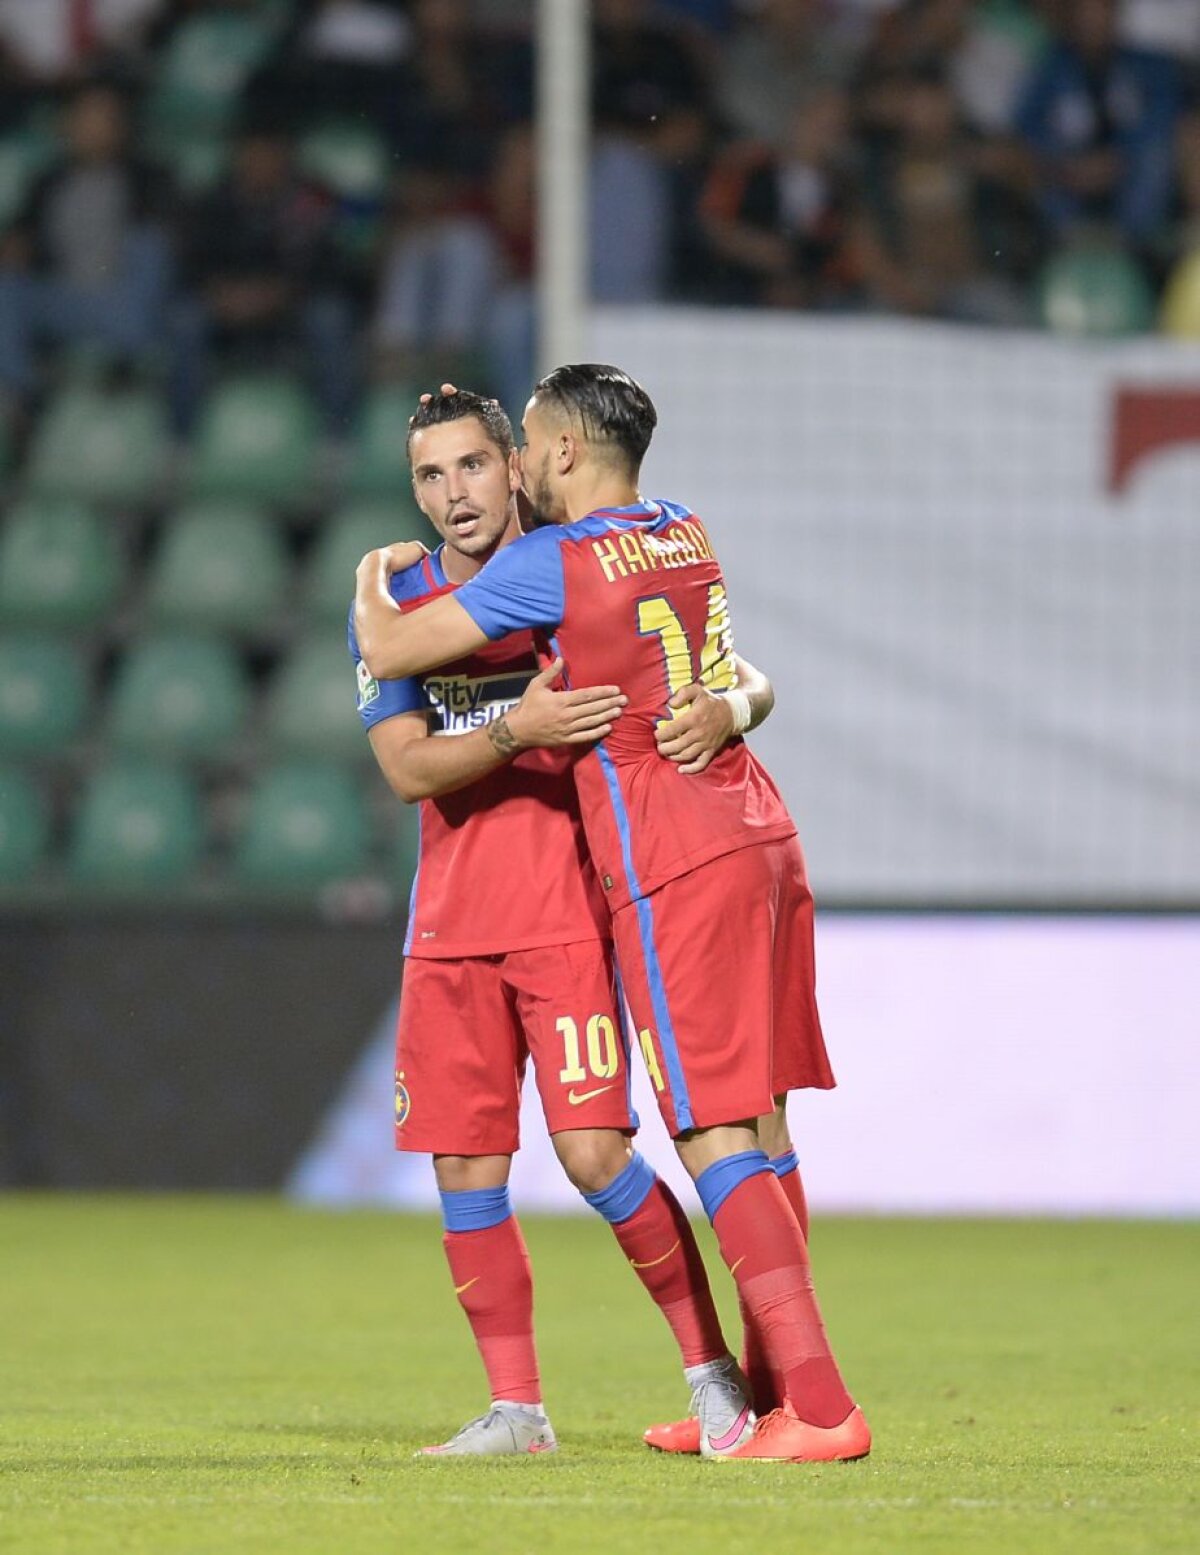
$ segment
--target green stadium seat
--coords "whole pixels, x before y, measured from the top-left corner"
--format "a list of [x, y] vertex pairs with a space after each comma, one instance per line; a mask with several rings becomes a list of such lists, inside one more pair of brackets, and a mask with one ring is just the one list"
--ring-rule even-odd
[[352, 760], [369, 758], [370, 750], [356, 708], [355, 674], [343, 633], [333, 631], [299, 646], [281, 667], [268, 697], [267, 727], [273, 745], [284, 752]]
[[68, 861], [72, 877], [78, 882], [119, 888], [169, 884], [183, 879], [199, 859], [203, 834], [200, 803], [194, 783], [183, 773], [168, 767], [121, 762], [94, 772], [82, 799], [71, 840]]
[[355, 571], [365, 552], [397, 540], [418, 539], [433, 548], [437, 540], [436, 532], [411, 499], [404, 501], [363, 500], [344, 507], [324, 528], [315, 546], [308, 566], [305, 591], [309, 609], [315, 619], [332, 624], [346, 621], [355, 586]]
[[136, 388], [107, 393], [92, 385], [76, 384], [64, 389], [40, 419], [31, 452], [28, 480], [30, 490], [38, 495], [78, 498], [89, 501], [138, 504], [151, 500], [163, 479], [168, 446], [165, 411], [161, 400], [152, 391]]
[[355, 781], [342, 769], [322, 763], [291, 763], [264, 771], [252, 794], [248, 816], [236, 852], [236, 871], [246, 884], [279, 889], [301, 890], [360, 873], [365, 863], [368, 827], [363, 798]]
[[1143, 332], [1154, 328], [1154, 300], [1147, 278], [1135, 258], [1120, 250], [1103, 247], [1087, 247], [1063, 251], [1049, 259], [1037, 281], [1038, 311], [1044, 327], [1057, 333], [1082, 336], [1105, 337]]
[[59, 750], [80, 733], [88, 704], [88, 678], [79, 652], [73, 644], [37, 635], [9, 635], [0, 638], [0, 753], [47, 753]]
[[256, 5], [202, 11], [185, 19], [169, 40], [161, 57], [146, 107], [147, 127], [155, 149], [186, 142], [192, 136], [218, 133], [232, 126], [241, 94], [254, 70], [265, 60], [289, 8], [275, 0], [264, 0]]
[[277, 529], [260, 509], [246, 503], [212, 501], [195, 503], [178, 513], [169, 523], [150, 571], [146, 603], [151, 620], [172, 626], [254, 631], [276, 620], [284, 605], [290, 567], [285, 548]]
[[230, 380], [216, 390], [205, 408], [197, 436], [190, 485], [195, 495], [217, 495], [288, 504], [309, 498], [311, 490], [318, 429], [312, 404], [299, 385], [284, 377], [248, 376]]
[[380, 388], [371, 393], [363, 408], [352, 455], [348, 479], [350, 489], [359, 494], [411, 497], [411, 477], [406, 450], [408, 423], [418, 403], [420, 387], [398, 384]]
[[54, 158], [54, 142], [52, 138], [29, 129], [22, 129], [0, 138], [0, 229], [19, 213], [32, 183]]
[[249, 702], [248, 678], [234, 649], [227, 642], [200, 638], [163, 636], [134, 644], [119, 668], [111, 702], [109, 737], [115, 746], [126, 751], [186, 756], [217, 754], [240, 732]]
[[17, 769], [0, 767], [0, 884], [6, 885], [23, 881], [32, 873], [46, 852], [48, 836], [48, 823], [45, 805], [28, 777]]
[[167, 140], [160, 146], [160, 158], [170, 172], [172, 181], [181, 194], [193, 198], [206, 194], [218, 184], [227, 171], [230, 152], [229, 141], [224, 135], [197, 133], [177, 142]]
[[29, 499], [15, 506], [0, 533], [0, 621], [7, 623], [83, 626], [99, 620], [113, 607], [125, 579], [125, 557], [114, 533], [89, 507], [72, 499]]
[[382, 136], [370, 125], [362, 121], [331, 121], [314, 126], [304, 135], [298, 149], [299, 165], [309, 178], [344, 198], [357, 201], [378, 201], [386, 193], [390, 170], [388, 149]]

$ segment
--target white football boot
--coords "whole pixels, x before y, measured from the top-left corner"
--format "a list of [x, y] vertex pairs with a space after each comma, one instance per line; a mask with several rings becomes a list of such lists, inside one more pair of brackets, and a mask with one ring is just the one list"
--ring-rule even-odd
[[416, 1456], [484, 1455], [488, 1456], [547, 1453], [557, 1450], [557, 1442], [548, 1417], [536, 1406], [496, 1400], [487, 1413], [467, 1423], [448, 1442], [423, 1448]]
[[693, 1389], [689, 1413], [698, 1419], [700, 1428], [700, 1454], [706, 1458], [725, 1456], [747, 1440], [753, 1433], [756, 1417], [752, 1407], [749, 1387], [736, 1361], [730, 1358], [686, 1370], [686, 1376]]

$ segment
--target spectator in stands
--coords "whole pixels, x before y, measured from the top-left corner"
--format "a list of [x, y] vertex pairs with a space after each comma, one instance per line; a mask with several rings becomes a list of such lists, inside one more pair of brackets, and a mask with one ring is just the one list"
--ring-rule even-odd
[[[290, 6], [270, 0], [176, 0], [150, 35], [157, 62], [143, 108], [142, 123], [147, 134], [171, 156], [224, 145], [238, 122], [241, 103], [257, 95], [251, 91], [256, 73], [268, 70], [279, 46]], [[255, 113], [274, 116], [274, 107], [266, 96], [254, 102]]]
[[28, 401], [38, 387], [37, 347], [43, 342], [89, 344], [124, 359], [143, 355], [157, 336], [169, 285], [170, 251], [160, 220], [164, 205], [162, 184], [156, 173], [129, 150], [127, 113], [120, 93], [104, 84], [79, 88], [64, 114], [65, 157], [36, 184], [22, 214], [0, 242], [0, 385], [19, 403]]
[[69, 85], [120, 53], [138, 48], [148, 26], [165, 7], [165, 0], [0, 0], [0, 50], [27, 79], [46, 87]]
[[462, 194], [470, 183], [483, 177], [499, 140], [510, 123], [531, 117], [533, 88], [532, 50], [527, 38], [482, 37], [474, 30], [467, 0], [416, 0], [411, 10], [412, 46], [393, 86], [390, 119], [391, 138], [399, 161], [437, 168], [444, 182], [449, 176], [458, 185], [451, 193]]
[[852, 74], [858, 31], [847, 26], [847, 18], [825, 0], [766, 0], [752, 13], [743, 13], [721, 59], [716, 86], [717, 107], [735, 135], [773, 143], [789, 120], [796, 105], [828, 82], [845, 83]]
[[645, 0], [595, 0], [592, 72], [594, 113], [612, 127], [620, 125], [632, 133], [654, 138], [670, 132], [669, 118], [678, 113], [707, 106], [708, 91], [695, 58], [681, 35], [658, 22]]
[[1028, 82], [1017, 116], [1017, 127], [1034, 156], [1042, 207], [1056, 233], [1085, 222], [1109, 224], [1134, 243], [1148, 239], [1166, 216], [1172, 185], [1172, 140], [1180, 104], [1178, 71], [1172, 59], [1126, 47], [1119, 42], [1116, 0], [1070, 0], [1058, 27], [1059, 39]]
[[[505, 235], [496, 230], [488, 196], [489, 172], [505, 148], [513, 113], [532, 111], [532, 57], [526, 37], [477, 35], [465, 0], [418, 0], [412, 10], [413, 44], [394, 90], [390, 128], [398, 169], [393, 184], [390, 222], [381, 266], [378, 299], [370, 330], [375, 367], [386, 377], [420, 377], [429, 371], [446, 378], [453, 362], [485, 349], [492, 308], [506, 277]], [[479, 366], [469, 359], [455, 371], [478, 378]]]
[[24, 126], [33, 107], [38, 103], [40, 95], [36, 82], [31, 79], [23, 64], [10, 47], [4, 35], [0, 32], [0, 135], [5, 135]]
[[371, 332], [376, 366], [385, 376], [413, 378], [439, 370], [443, 379], [453, 371], [444, 361], [471, 350], [481, 340], [500, 275], [500, 255], [486, 219], [456, 177], [456, 166], [428, 162], [404, 168], [396, 178], [391, 225], [382, 262], [378, 301]]
[[903, 115], [906, 83], [915, 74], [943, 70], [953, 87], [966, 121], [976, 130], [997, 135], [1011, 130], [1017, 101], [1032, 67], [1049, 42], [1046, 29], [1030, 0], [1001, 0], [995, 4], [979, 5], [976, 0], [913, 0], [883, 13], [876, 22], [858, 74], [863, 117], [868, 126], [890, 135]]
[[346, 436], [355, 394], [356, 378], [352, 311], [342, 290], [340, 271], [332, 241], [330, 203], [296, 174], [289, 137], [274, 125], [250, 123], [235, 143], [230, 176], [190, 213], [183, 241], [183, 270], [186, 292], [175, 307], [172, 406], [177, 431], [190, 430], [209, 380], [214, 351], [249, 365], [285, 361], [299, 342], [331, 438], [340, 440]]
[[311, 120], [315, 112], [326, 117], [366, 118], [377, 125], [385, 120], [396, 88], [397, 74], [412, 45], [412, 28], [405, 14], [380, 0], [318, 0], [315, 5], [298, 10], [273, 59], [251, 83], [249, 90], [257, 110], [269, 110], [278, 118], [298, 122]]
[[1177, 134], [1177, 158], [1179, 171], [1178, 190], [1178, 204], [1175, 226], [1177, 248], [1179, 252], [1194, 253], [1200, 252], [1200, 108], [1181, 120]]
[[591, 171], [591, 294], [597, 301], [645, 302], [664, 295], [671, 265], [675, 214], [690, 168], [705, 149], [711, 112], [708, 86], [696, 57], [681, 33], [659, 23], [644, 0], [597, 0], [593, 35], [592, 98], [595, 133]]
[[535, 374], [535, 314], [533, 298], [537, 201], [533, 126], [528, 123], [512, 127], [501, 142], [487, 184], [486, 211], [498, 253], [498, 285], [488, 310], [485, 334], [485, 378], [504, 405], [518, 420]]
[[1165, 285], [1160, 323], [1165, 332], [1194, 341], [1200, 338], [1200, 108], [1181, 119], [1177, 136], [1177, 156], [1179, 171], [1177, 204], [1159, 257]]
[[728, 34], [733, 26], [737, 7], [736, 0], [659, 0], [659, 10], [664, 15], [678, 18], [687, 26], [698, 29], [711, 36]]
[[987, 239], [999, 209], [1007, 215], [1010, 195], [995, 176], [998, 161], [991, 146], [971, 140], [966, 132], [952, 90], [939, 73], [929, 71], [909, 78], [900, 101], [899, 137], [876, 159], [872, 173], [864, 180], [865, 198], [858, 245], [869, 295], [878, 306], [912, 314], [926, 314], [982, 323], [1015, 325], [1029, 322], [1029, 308], [1022, 287], [1007, 269], [1012, 257]]
[[847, 154], [850, 120], [849, 100], [843, 89], [831, 84], [816, 88], [790, 118], [790, 129], [777, 148], [757, 141], [735, 143], [717, 160], [702, 200], [701, 213], [708, 240], [713, 288], [710, 300], [743, 305], [821, 308], [848, 306], [859, 290], [860, 280], [853, 242], [854, 198]]
[[1123, 41], [1132, 46], [1171, 55], [1184, 64], [1191, 77], [1193, 88], [1200, 85], [1200, 6], [1183, 3], [1178, 0], [1124, 0], [1121, 10], [1121, 34]]

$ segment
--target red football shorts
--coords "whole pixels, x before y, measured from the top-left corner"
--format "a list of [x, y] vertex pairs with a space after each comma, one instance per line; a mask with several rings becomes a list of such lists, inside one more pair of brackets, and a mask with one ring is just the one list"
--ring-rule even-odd
[[673, 1136], [691, 1128], [730, 1123], [770, 1113], [775, 1096], [797, 1088], [831, 1088], [834, 1084], [816, 1006], [812, 900], [799, 841], [793, 838], [749, 846], [713, 860], [619, 910], [612, 919], [618, 963], [638, 1039], [667, 1128]]
[[455, 960], [409, 958], [405, 963], [397, 1033], [396, 1088], [396, 1146], [403, 1151], [463, 1155], [512, 1154], [519, 1146], [520, 1091], [528, 1056], [533, 1058], [537, 1086], [550, 1133], [582, 1128], [613, 1128], [631, 1133], [636, 1126], [628, 1094], [628, 1063], [618, 1011], [610, 946], [598, 940]]

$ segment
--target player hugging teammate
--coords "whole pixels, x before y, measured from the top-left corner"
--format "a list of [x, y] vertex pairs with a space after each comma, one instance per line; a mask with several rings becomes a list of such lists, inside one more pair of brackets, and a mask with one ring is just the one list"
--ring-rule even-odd
[[[770, 709], [770, 687], [734, 657], [724, 580], [703, 525], [686, 507], [641, 498], [637, 476], [657, 418], [644, 389], [616, 368], [579, 364], [558, 369], [537, 385], [524, 416], [525, 443], [518, 460], [496, 403], [446, 392], [422, 405], [409, 436], [415, 493], [445, 543], [433, 557], [406, 545], [371, 553], [360, 564], [350, 643], [360, 663], [360, 706], [382, 769], [401, 798], [423, 800], [421, 863], [414, 886], [398, 1044], [399, 1147], [432, 1152], [445, 1208], [447, 1258], [489, 1374], [494, 1407], [438, 1451], [538, 1451], [554, 1446], [534, 1359], [529, 1267], [506, 1189], [525, 1054], [532, 1054], [548, 1125], [567, 1174], [604, 1217], [677, 1336], [694, 1399], [689, 1419], [646, 1432], [652, 1446], [727, 1458], [823, 1461], [865, 1456], [871, 1433], [839, 1377], [812, 1289], [803, 1198], [783, 1108], [788, 1090], [833, 1085], [815, 1002], [811, 899], [796, 830], [773, 783], [740, 736]], [[629, 1144], [627, 1050], [608, 954], [610, 932], [638, 1044], [667, 1126], [713, 1225], [740, 1296], [750, 1388], [723, 1343], [694, 1239], [679, 1204]], [[470, 732], [429, 739], [447, 721], [447, 685], [496, 714]], [[520, 536], [516, 496], [523, 485], [539, 528]], [[534, 645], [554, 662], [538, 674]]]

